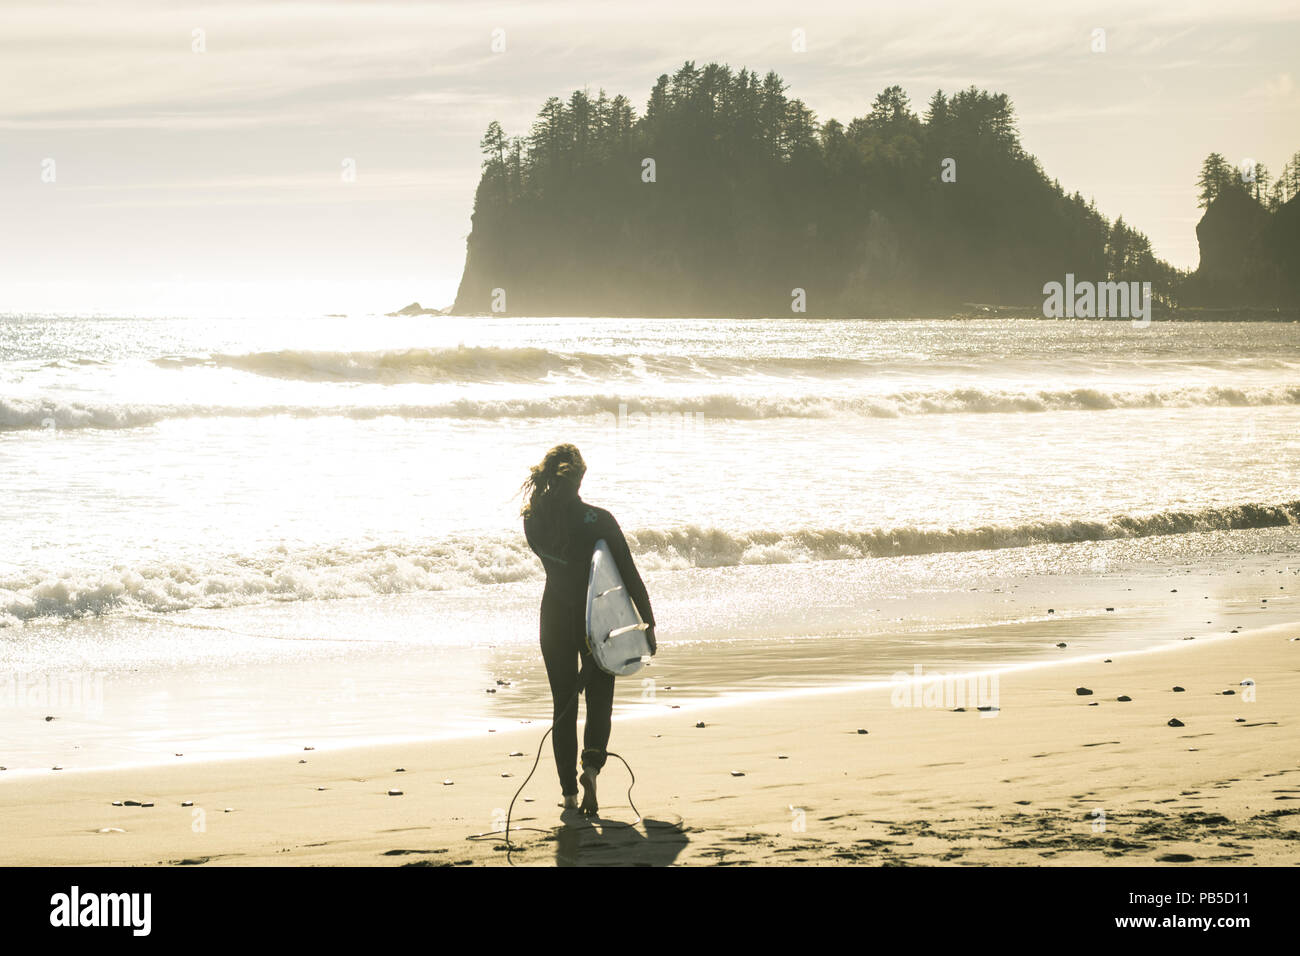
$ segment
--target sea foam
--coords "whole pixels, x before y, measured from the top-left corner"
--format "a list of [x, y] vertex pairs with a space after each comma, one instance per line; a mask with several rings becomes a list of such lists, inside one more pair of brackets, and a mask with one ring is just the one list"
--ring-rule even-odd
[[[0, 572], [0, 627], [38, 618], [72, 618], [130, 608], [159, 612], [289, 601], [323, 600], [454, 589], [541, 579], [541, 568], [519, 533], [450, 539], [418, 546], [294, 549], [283, 548], [256, 556], [85, 569]], [[945, 529], [913, 527], [859, 530], [824, 528], [736, 531], [697, 526], [629, 531], [626, 536], [642, 570], [648, 573], [686, 568], [777, 564], [991, 550], [1026, 546], [1300, 525], [1300, 500], [1274, 504], [1244, 504], [1222, 508]]]

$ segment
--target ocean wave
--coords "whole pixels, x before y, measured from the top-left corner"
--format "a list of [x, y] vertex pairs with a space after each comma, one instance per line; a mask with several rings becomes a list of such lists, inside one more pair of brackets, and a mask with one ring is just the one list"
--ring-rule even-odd
[[777, 394], [712, 394], [660, 397], [591, 394], [455, 400], [441, 403], [343, 406], [276, 404], [255, 406], [116, 404], [68, 402], [48, 398], [0, 399], [0, 430], [77, 429], [124, 429], [147, 426], [171, 419], [273, 417], [374, 419], [383, 417], [475, 420], [580, 418], [642, 414], [675, 416], [689, 413], [698, 418], [741, 421], [786, 418], [831, 418], [847, 415], [886, 418], [947, 414], [996, 414], [1148, 408], [1255, 407], [1300, 404], [1300, 386], [1266, 386], [1242, 388], [1210, 386], [1163, 389], [1112, 391], [1094, 388], [1019, 391], [1008, 389], [957, 388], [902, 391], [888, 394], [853, 396], [784, 396]]
[[185, 407], [67, 402], [48, 398], [0, 399], [0, 431], [101, 428], [99, 429], [123, 429], [153, 424], [168, 417], [185, 417]]
[[361, 550], [338, 548], [292, 550], [285, 548], [257, 556], [235, 556], [208, 562], [179, 561], [89, 570], [0, 574], [0, 627], [6, 616], [19, 622], [44, 617], [72, 618], [97, 615], [123, 608], [160, 612], [277, 602], [353, 598], [450, 589], [523, 580], [538, 576], [537, 559], [520, 539], [452, 539], [425, 547], [378, 547]]
[[667, 354], [616, 354], [559, 351], [534, 347], [461, 347], [453, 348], [418, 348], [372, 351], [285, 350], [239, 354], [167, 357], [153, 360], [158, 367], [178, 369], [201, 367], [231, 369], [269, 377], [299, 380], [397, 384], [436, 383], [542, 382], [560, 375], [582, 379], [606, 380], [617, 376], [634, 377], [655, 376], [681, 378], [766, 375], [839, 376], [881, 368], [881, 363], [838, 356], [736, 358], [721, 356], [683, 356]]
[[[879, 355], [746, 355], [589, 352], [525, 346], [461, 346], [455, 347], [344, 351], [289, 349], [243, 353], [217, 353], [163, 356], [151, 360], [156, 367], [169, 370], [201, 368], [231, 370], [264, 377], [297, 381], [378, 384], [430, 384], [552, 383], [567, 381], [629, 383], [649, 380], [698, 381], [740, 379], [849, 380], [894, 373], [909, 374], [917, 371], [961, 373], [982, 368], [962, 356], [929, 356], [923, 353]], [[1296, 367], [1291, 361], [1254, 357], [1244, 360], [1250, 369], [1272, 370]], [[1188, 359], [1191, 365], [1209, 365], [1227, 371], [1242, 371], [1243, 366], [1217, 359], [1208, 363]], [[1020, 362], [1027, 371], [1041, 368], [1031, 360], [1009, 358], [994, 367], [1001, 371]]]
[[[0, 576], [0, 627], [40, 618], [74, 618], [128, 608], [159, 612], [276, 602], [338, 599], [445, 590], [541, 579], [540, 565], [519, 534], [445, 540], [421, 546], [279, 550], [255, 557], [235, 557], [203, 563], [181, 562], [89, 570], [10, 572]], [[1271, 505], [1251, 504], [1187, 511], [960, 528], [814, 529], [734, 532], [697, 526], [629, 531], [626, 537], [644, 573], [704, 567], [781, 564], [992, 550], [1039, 545], [1300, 525], [1300, 500]]]
[[1300, 524], [1300, 500], [1273, 505], [1245, 504], [1231, 507], [1117, 516], [1106, 519], [1077, 519], [943, 529], [915, 527], [861, 530], [827, 529], [801, 529], [790, 531], [759, 531], [737, 534], [691, 526], [667, 531], [645, 530], [627, 534], [634, 551], [652, 556], [652, 566], [668, 568], [726, 566], [872, 558], [975, 551], [1213, 531], [1266, 528]]

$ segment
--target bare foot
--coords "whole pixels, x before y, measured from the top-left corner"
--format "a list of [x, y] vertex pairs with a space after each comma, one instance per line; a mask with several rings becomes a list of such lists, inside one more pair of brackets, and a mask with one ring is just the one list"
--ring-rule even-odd
[[578, 779], [583, 789], [583, 795], [580, 809], [586, 814], [597, 814], [598, 808], [596, 778], [599, 771], [585, 767]]

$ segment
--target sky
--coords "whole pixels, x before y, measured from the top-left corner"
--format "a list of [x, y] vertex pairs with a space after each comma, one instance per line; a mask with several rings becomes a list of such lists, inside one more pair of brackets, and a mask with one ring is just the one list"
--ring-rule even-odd
[[[1300, 5], [1291, 0], [1071, 3], [943, 2], [684, 2], [296, 2], [292, 0], [0, 0], [0, 312], [139, 314], [367, 313], [451, 303], [462, 270], [484, 128], [496, 118], [510, 134], [525, 134], [544, 98], [582, 88], [627, 94], [640, 111], [656, 77], [690, 60], [777, 71], [822, 120], [862, 116], [879, 90], [902, 85], [919, 113], [934, 91], [976, 86], [1011, 95], [1024, 145], [1061, 184], [1148, 234], [1158, 255], [1185, 269], [1197, 264], [1195, 178], [1210, 151], [1263, 163], [1275, 174], [1300, 145]], [[794, 30], [803, 30], [807, 48], [794, 50]]]

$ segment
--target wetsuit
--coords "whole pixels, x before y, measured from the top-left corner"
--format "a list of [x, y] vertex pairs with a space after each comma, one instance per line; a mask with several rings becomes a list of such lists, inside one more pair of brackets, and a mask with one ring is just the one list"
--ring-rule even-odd
[[582, 766], [603, 768], [610, 731], [615, 677], [596, 666], [586, 646], [586, 601], [590, 565], [596, 541], [604, 538], [626, 587], [645, 623], [655, 624], [648, 596], [618, 523], [608, 511], [588, 505], [577, 497], [554, 506], [559, 509], [552, 520], [541, 521], [530, 515], [523, 522], [529, 547], [541, 558], [547, 577], [540, 613], [540, 642], [553, 700], [553, 749], [563, 795], [577, 794], [577, 690], [581, 685], [587, 698]]

